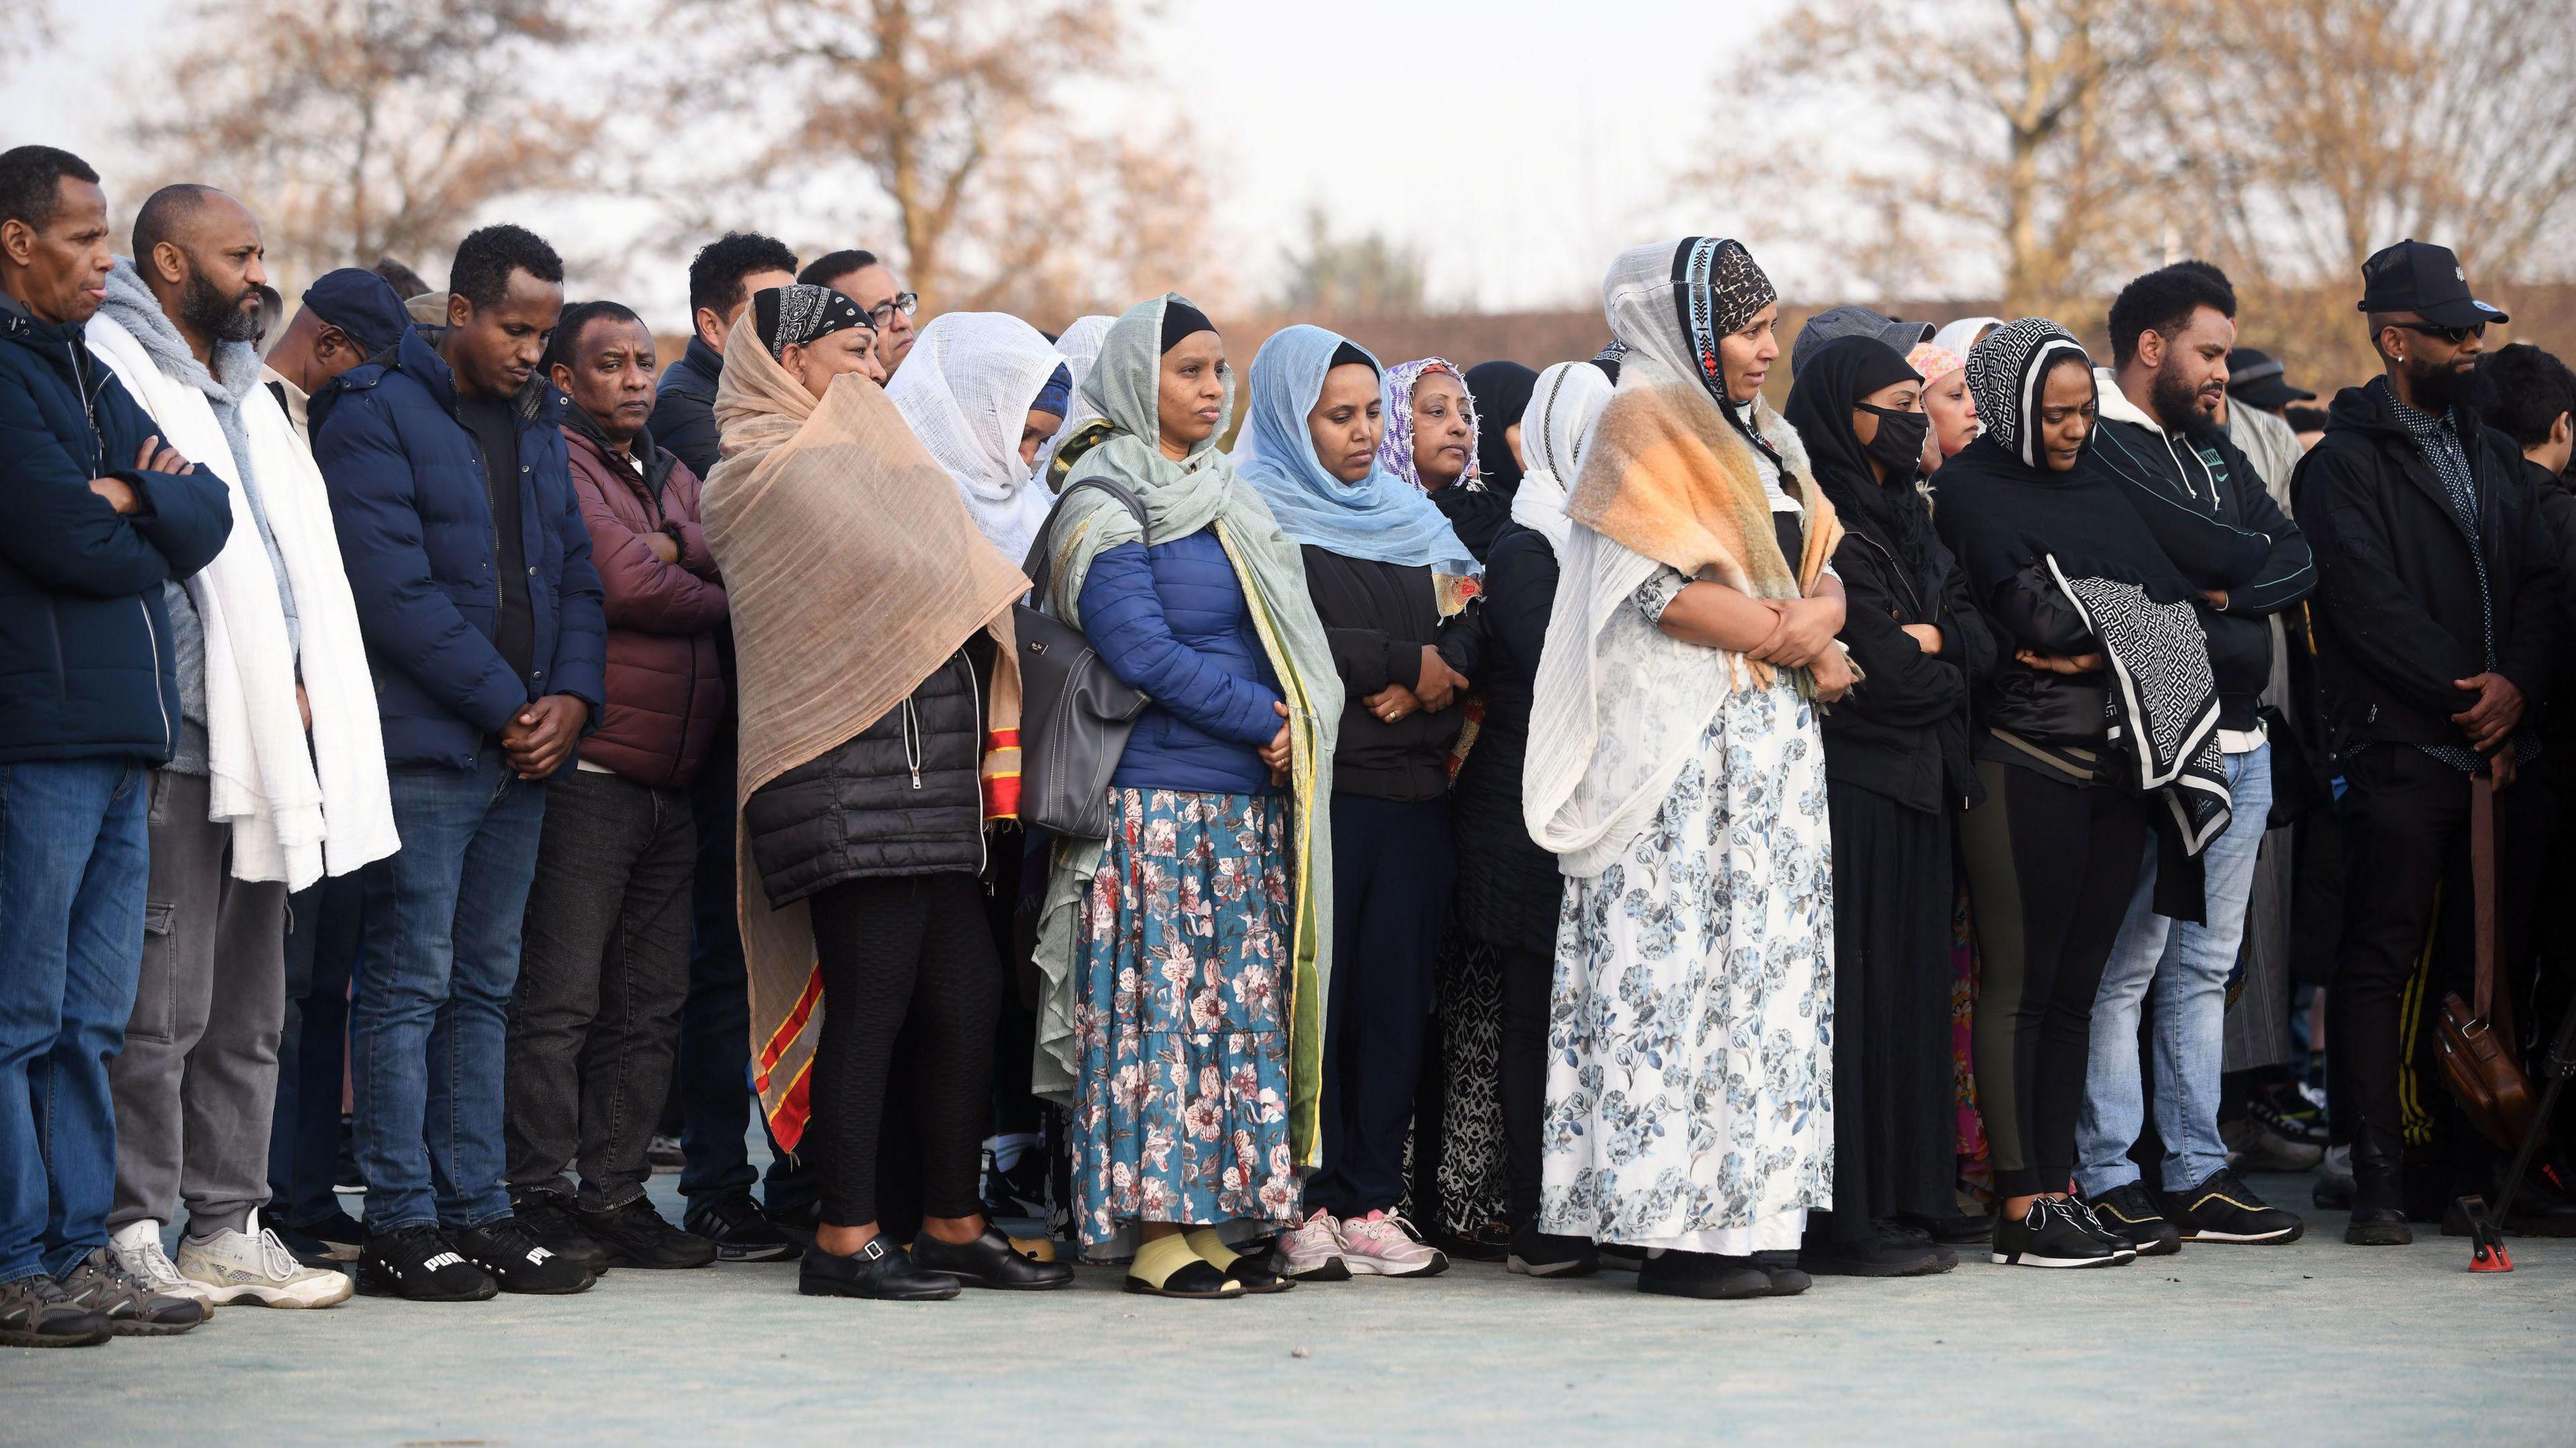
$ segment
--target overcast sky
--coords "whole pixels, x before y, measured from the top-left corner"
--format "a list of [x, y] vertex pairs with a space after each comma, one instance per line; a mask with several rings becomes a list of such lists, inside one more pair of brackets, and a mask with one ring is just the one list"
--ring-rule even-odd
[[[1186, 105], [1217, 164], [1222, 231], [1240, 252], [1229, 272], [1266, 294], [1282, 242], [1301, 234], [1305, 207], [1319, 201], [1343, 236], [1375, 229], [1422, 250], [1434, 299], [1498, 309], [1584, 303], [1613, 252], [1637, 241], [1699, 229], [1738, 230], [1749, 218], [1717, 215], [1676, 195], [1674, 180], [1713, 133], [1711, 78], [1734, 45], [1755, 34], [1785, 0], [1587, 0], [1573, 5], [1512, 0], [1308, 0], [1294, 8], [1232, 0], [1170, 0], [1144, 28], [1157, 96], [1133, 103], [1146, 108]], [[177, 0], [55, 0], [63, 39], [54, 54], [0, 71], [0, 110], [9, 144], [40, 139], [80, 150], [103, 168], [114, 201], [132, 204], [118, 189], [122, 115], [100, 99], [142, 89], [159, 72], [149, 46], [184, 12]], [[677, 261], [638, 267], [643, 283], [679, 292]]]

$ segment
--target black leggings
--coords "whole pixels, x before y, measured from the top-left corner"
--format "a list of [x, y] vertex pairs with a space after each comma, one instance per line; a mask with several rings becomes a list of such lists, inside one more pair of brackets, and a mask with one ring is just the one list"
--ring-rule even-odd
[[1499, 947], [1502, 981], [1499, 1088], [1506, 1147], [1509, 1216], [1513, 1226], [1536, 1230], [1541, 1185], [1550, 1010], [1554, 954], [1513, 946]]
[[809, 898], [824, 995], [824, 1021], [813, 1069], [811, 1137], [822, 1183], [823, 1221], [844, 1228], [875, 1222], [880, 1125], [897, 1037], [908, 1036], [913, 1123], [919, 1146], [921, 1208], [930, 1217], [970, 1217], [979, 1212], [979, 1149], [990, 1107], [992, 1044], [1003, 977], [974, 875], [945, 874], [862, 878], [826, 888]]
[[2116, 788], [2074, 785], [2021, 766], [1981, 761], [1977, 766], [1987, 799], [1963, 818], [1961, 838], [1982, 965], [1973, 1037], [1976, 1081], [1998, 1195], [2021, 1196], [2068, 1190], [2088, 1066], [2089, 1020], [2105, 964], [2136, 888], [2149, 830], [2137, 797]]

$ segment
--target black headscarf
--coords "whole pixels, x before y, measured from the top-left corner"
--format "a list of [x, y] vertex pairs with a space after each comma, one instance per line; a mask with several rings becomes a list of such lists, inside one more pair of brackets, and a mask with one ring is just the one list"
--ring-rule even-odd
[[1922, 573], [1930, 518], [1911, 471], [1880, 482], [1874, 475], [1867, 452], [1854, 433], [1851, 418], [1857, 401], [1897, 382], [1920, 381], [1919, 376], [1892, 347], [1872, 336], [1847, 335], [1829, 340], [1816, 349], [1793, 386], [1783, 413], [1806, 448], [1815, 479], [1847, 527], [1862, 528], [1901, 557], [1910, 573]]
[[1520, 423], [1534, 393], [1537, 372], [1516, 362], [1498, 360], [1481, 363], [1467, 370], [1463, 377], [1473, 400], [1479, 428], [1477, 459], [1484, 486], [1508, 499], [1517, 493], [1524, 470], [1506, 438], [1507, 428]]
[[1167, 353], [1182, 340], [1199, 332], [1215, 330], [1212, 323], [1202, 311], [1190, 303], [1176, 299], [1166, 305], [1161, 324], [1160, 339], [1160, 352]]
[[774, 359], [781, 360], [788, 345], [810, 344], [824, 336], [850, 328], [872, 328], [867, 316], [849, 296], [832, 288], [808, 284], [799, 284], [762, 290], [753, 295], [755, 330]]

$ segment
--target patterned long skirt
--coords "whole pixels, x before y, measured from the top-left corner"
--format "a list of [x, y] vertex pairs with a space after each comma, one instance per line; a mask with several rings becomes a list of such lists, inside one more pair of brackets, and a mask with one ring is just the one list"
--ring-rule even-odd
[[1162, 790], [1113, 790], [1117, 826], [1086, 892], [1076, 940], [1078, 1094], [1072, 1123], [1074, 1215], [1086, 1249], [1114, 1242], [1123, 1223], [1151, 1221], [1209, 1225], [1249, 1218], [1280, 1225], [1292, 1221], [1298, 1199], [1288, 1128], [1289, 1072], [1285, 970], [1290, 944], [1288, 806], [1278, 797]]

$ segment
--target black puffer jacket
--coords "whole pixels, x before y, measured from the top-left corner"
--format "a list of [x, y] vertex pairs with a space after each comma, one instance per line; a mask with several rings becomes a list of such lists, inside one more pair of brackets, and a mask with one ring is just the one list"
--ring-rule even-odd
[[2331, 726], [2346, 745], [2377, 741], [2467, 747], [2468, 736], [2450, 717], [2467, 710], [2475, 697], [2454, 684], [2486, 670], [2486, 598], [2491, 600], [2495, 666], [2536, 705], [2545, 698], [2559, 659], [2563, 566], [2511, 438], [2470, 421], [2460, 438], [2477, 486], [2478, 526], [2475, 547], [2453, 511], [2439, 476], [2396, 415], [2385, 378], [2336, 396], [2323, 439], [2301, 459], [2292, 484], [2297, 516], [2314, 547], [2321, 586], [2313, 608]]
[[1452, 791], [1457, 865], [1455, 902], [1459, 925], [1478, 938], [1499, 945], [1543, 953], [1553, 951], [1562, 885], [1557, 858], [1528, 837], [1523, 811], [1523, 782], [1534, 678], [1549, 623], [1560, 570], [1545, 536], [1515, 524], [1505, 527], [1489, 554], [1481, 603], [1482, 672], [1473, 680], [1484, 701], [1485, 716]]
[[772, 905], [783, 905], [853, 878], [979, 872], [985, 860], [979, 770], [984, 727], [985, 651], [960, 649], [882, 719], [851, 739], [764, 785], [743, 804], [752, 855]]

